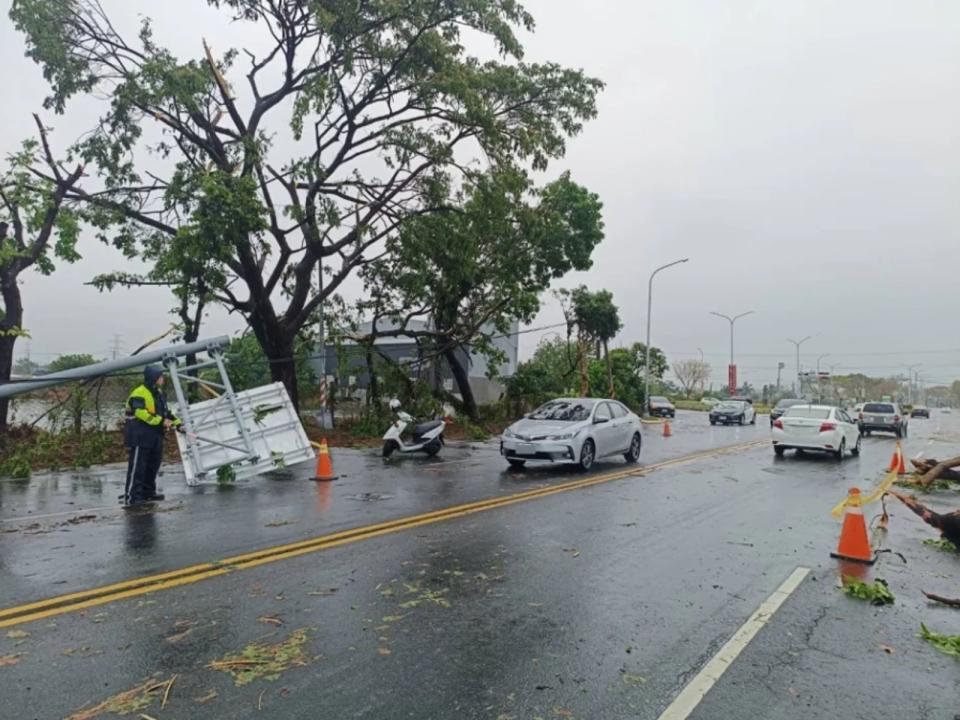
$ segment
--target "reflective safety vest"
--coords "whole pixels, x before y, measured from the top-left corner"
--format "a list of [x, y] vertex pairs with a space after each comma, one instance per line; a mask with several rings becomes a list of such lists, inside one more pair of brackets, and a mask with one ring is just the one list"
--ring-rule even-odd
[[127, 446], [150, 446], [157, 442], [163, 433], [163, 420], [170, 420], [174, 426], [179, 426], [182, 422], [171, 413], [167, 406], [166, 400], [162, 393], [145, 385], [140, 385], [131, 392], [126, 404], [126, 420], [125, 437]]

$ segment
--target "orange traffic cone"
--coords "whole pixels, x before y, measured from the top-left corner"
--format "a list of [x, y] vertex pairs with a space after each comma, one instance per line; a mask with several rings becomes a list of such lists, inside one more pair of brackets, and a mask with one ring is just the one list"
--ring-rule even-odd
[[321, 440], [318, 452], [316, 471], [314, 479], [321, 481], [332, 481], [338, 477], [334, 474], [326, 438]]
[[897, 446], [898, 461], [897, 470], [897, 475], [905, 475], [907, 471], [906, 470], [902, 449], [898, 441]]
[[899, 454], [900, 456], [899, 442], [894, 450], [890, 463], [887, 469], [887, 473], [898, 469], [899, 463]]
[[672, 431], [671, 426], [669, 420], [665, 420], [663, 428], [663, 437], [672, 437]]
[[854, 487], [849, 490], [845, 508], [844, 521], [838, 546], [836, 552], [831, 553], [831, 557], [864, 563], [872, 564], [876, 561], [876, 557], [871, 548], [861, 504], [861, 497], [859, 488]]

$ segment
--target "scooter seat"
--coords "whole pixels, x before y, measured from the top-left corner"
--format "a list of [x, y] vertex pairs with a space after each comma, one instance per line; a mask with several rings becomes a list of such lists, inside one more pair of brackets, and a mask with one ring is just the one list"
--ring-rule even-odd
[[427, 433], [444, 424], [443, 420], [435, 420], [419, 424], [414, 427], [413, 433], [416, 438], [422, 437]]

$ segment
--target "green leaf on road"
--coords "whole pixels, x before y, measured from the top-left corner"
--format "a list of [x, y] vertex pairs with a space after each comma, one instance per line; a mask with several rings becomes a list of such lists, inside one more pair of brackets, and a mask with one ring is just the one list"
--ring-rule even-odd
[[950, 541], [944, 538], [935, 539], [929, 538], [922, 541], [923, 544], [934, 547], [946, 552], [960, 552], [960, 550]]
[[925, 624], [921, 623], [921, 633], [919, 637], [928, 642], [941, 652], [960, 659], [960, 635], [951, 636], [929, 631]]
[[305, 651], [307, 636], [307, 629], [297, 629], [285, 641], [272, 645], [253, 643], [249, 645], [238, 654], [229, 654], [221, 660], [211, 662], [207, 667], [211, 669], [227, 672], [231, 674], [237, 686], [243, 686], [261, 678], [272, 681], [278, 679], [281, 673], [290, 668], [306, 666], [312, 660]]
[[871, 604], [880, 606], [894, 603], [895, 599], [893, 595], [890, 591], [885, 580], [878, 578], [876, 582], [870, 584], [857, 580], [850, 576], [844, 576], [843, 581], [843, 590], [847, 595], [858, 599], [870, 601]]

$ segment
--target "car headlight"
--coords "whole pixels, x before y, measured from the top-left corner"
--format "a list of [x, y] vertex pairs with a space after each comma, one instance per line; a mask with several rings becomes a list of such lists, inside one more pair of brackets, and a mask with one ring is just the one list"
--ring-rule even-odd
[[516, 437], [515, 433], [508, 427], [503, 432], [503, 436], [505, 437], [512, 438]]
[[571, 440], [574, 437], [575, 433], [571, 432], [567, 432], [569, 433], [565, 433], [551, 436], [549, 440], [555, 441]]

